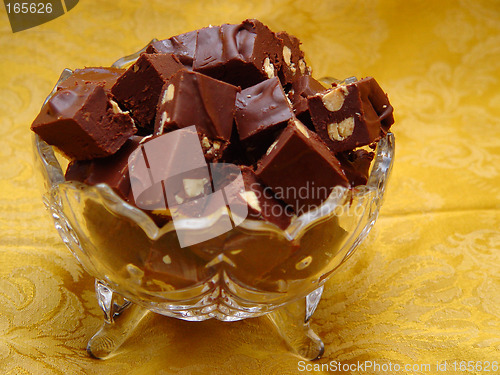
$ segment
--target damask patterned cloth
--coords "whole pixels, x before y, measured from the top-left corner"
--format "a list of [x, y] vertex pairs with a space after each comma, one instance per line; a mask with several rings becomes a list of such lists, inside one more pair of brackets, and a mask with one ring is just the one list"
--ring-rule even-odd
[[[160, 0], [112, 1], [83, 0], [70, 12], [41, 26], [12, 34], [4, 8], [0, 9], [0, 261], [0, 374], [318, 374], [334, 372], [333, 360], [345, 364], [371, 363], [379, 368], [355, 368], [338, 373], [398, 373], [380, 365], [400, 365], [402, 374], [473, 374], [494, 373], [491, 363], [500, 359], [500, 4], [496, 0], [420, 1], [271, 0], [263, 2], [232, 0], [182, 1]], [[86, 274], [60, 240], [41, 201], [41, 188], [34, 177], [29, 126], [63, 69], [105, 65], [144, 46], [152, 37], [163, 38], [210, 24], [235, 23], [247, 18], [259, 18], [274, 30], [285, 29], [299, 37], [316, 77], [374, 76], [387, 91], [395, 108], [396, 162], [381, 214], [372, 232], [350, 260], [327, 282], [324, 295], [311, 324], [327, 345], [324, 357], [307, 368], [286, 346], [264, 317], [232, 323], [211, 322], [191, 323], [155, 315], [147, 317], [113, 358], [101, 361], [89, 358], [83, 348], [103, 320], [95, 298], [92, 278]], [[470, 361], [475, 367], [460, 372], [460, 361]], [[439, 372], [436, 364], [446, 363], [447, 372]]]

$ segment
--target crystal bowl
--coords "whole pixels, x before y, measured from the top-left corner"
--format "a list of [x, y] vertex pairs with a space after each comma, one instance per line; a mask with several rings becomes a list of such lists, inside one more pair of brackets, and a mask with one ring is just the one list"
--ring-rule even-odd
[[[66, 181], [64, 175], [64, 161], [54, 149], [34, 134], [33, 141], [36, 166], [41, 173], [44, 186], [44, 203], [51, 213], [57, 230], [62, 239], [90, 275], [96, 278], [96, 293], [99, 304], [104, 312], [104, 324], [89, 342], [87, 350], [94, 357], [105, 358], [111, 355], [146, 314], [152, 312], [185, 320], [198, 321], [214, 318], [224, 321], [233, 321], [264, 315], [270, 319], [291, 348], [306, 359], [318, 358], [323, 352], [323, 344], [309, 327], [309, 321], [320, 299], [324, 284], [330, 275], [351, 256], [356, 248], [367, 235], [377, 219], [394, 159], [394, 135], [389, 133], [377, 143], [376, 153], [367, 184], [353, 188], [335, 187], [327, 200], [319, 207], [293, 219], [286, 231], [268, 222], [247, 219], [224, 234], [192, 246], [180, 248], [173, 222], [160, 227], [143, 211], [127, 203], [105, 184], [90, 186], [74, 181]], [[183, 229], [195, 235], [210, 231], [218, 218], [213, 215], [184, 222]], [[115, 66], [125, 66], [134, 60], [133, 56], [121, 59]], [[64, 70], [60, 80], [65, 79], [72, 71]]]

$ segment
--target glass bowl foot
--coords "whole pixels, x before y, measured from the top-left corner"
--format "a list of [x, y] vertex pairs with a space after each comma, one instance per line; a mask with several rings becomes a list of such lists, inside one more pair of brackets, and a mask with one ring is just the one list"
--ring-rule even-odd
[[[88, 355], [98, 359], [105, 359], [113, 356], [120, 347], [150, 310], [130, 302], [111, 289], [102, 281], [96, 279], [95, 288], [99, 304], [104, 313], [104, 323], [97, 333], [89, 341], [87, 347]], [[310, 327], [308, 323], [320, 300], [323, 290], [322, 286], [303, 298], [288, 304], [266, 315], [292, 350], [302, 357], [307, 360], [314, 360], [320, 358], [324, 352], [324, 343]]]
[[100, 329], [89, 341], [86, 349], [89, 355], [95, 358], [100, 359], [108, 358], [113, 355], [143, 318], [149, 313], [149, 310], [133, 303], [125, 299], [111, 289], [102, 281], [96, 279], [95, 288], [99, 304], [104, 313], [104, 323]]
[[291, 348], [299, 355], [307, 360], [314, 360], [320, 358], [324, 352], [324, 345], [322, 341], [314, 331], [309, 327], [309, 321], [315, 310], [320, 300], [323, 290], [323, 286], [310, 293], [306, 298], [288, 304], [266, 315], [274, 325], [278, 332]]

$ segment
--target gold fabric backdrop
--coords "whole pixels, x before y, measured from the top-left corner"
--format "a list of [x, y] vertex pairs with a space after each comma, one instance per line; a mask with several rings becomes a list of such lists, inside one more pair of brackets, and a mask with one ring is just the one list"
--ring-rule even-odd
[[[494, 0], [420, 1], [271, 0], [263, 2], [234, 0], [176, 1], [108, 1], [84, 0], [62, 17], [32, 29], [12, 34], [4, 8], [0, 9], [0, 291], [0, 370], [1, 374], [319, 374], [328, 371], [300, 371], [299, 363], [264, 317], [227, 324], [215, 321], [191, 323], [155, 315], [148, 318], [124, 345], [117, 356], [105, 361], [90, 360], [83, 348], [103, 320], [94, 295], [93, 282], [61, 242], [41, 201], [41, 188], [33, 177], [29, 125], [63, 69], [110, 64], [117, 58], [138, 50], [154, 37], [163, 38], [203, 26], [258, 17], [276, 31], [284, 29], [299, 37], [316, 77], [374, 76], [388, 93], [395, 108], [396, 162], [380, 218], [365, 242], [343, 268], [330, 279], [312, 324], [327, 345], [324, 357], [316, 364], [326, 364], [335, 360], [344, 363], [371, 361], [380, 364], [432, 364], [432, 371], [401, 371], [412, 374], [437, 374], [436, 363], [459, 361], [500, 361], [500, 49], [500, 3]], [[379, 370], [364, 373], [395, 373]], [[478, 369], [467, 373], [488, 373]]]

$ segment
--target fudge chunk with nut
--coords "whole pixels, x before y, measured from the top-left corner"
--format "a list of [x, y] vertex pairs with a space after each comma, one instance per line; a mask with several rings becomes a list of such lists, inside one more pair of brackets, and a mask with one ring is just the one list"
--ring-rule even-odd
[[375, 80], [371, 76], [354, 82], [336, 85], [331, 89], [308, 98], [308, 104], [311, 118], [317, 133], [330, 149], [334, 152], [346, 151], [376, 142], [387, 132], [394, 121], [392, 114], [393, 110], [386, 95]]
[[245, 88], [256, 84], [266, 79], [277, 76], [281, 65], [283, 44], [269, 28], [257, 20], [246, 20], [242, 23], [234, 25], [229, 24], [201, 29], [198, 32], [196, 50], [193, 65], [194, 70], [231, 84]]
[[336, 154], [337, 159], [339, 160], [349, 182], [353, 186], [365, 185], [368, 181], [370, 165], [374, 157], [374, 153], [363, 149], [359, 149], [352, 151], [347, 151]]
[[111, 90], [118, 103], [124, 108], [130, 111], [132, 116], [136, 121], [138, 126], [150, 130], [153, 128], [156, 111], [156, 107], [160, 94], [165, 83], [178, 71], [185, 67], [173, 54], [142, 54], [139, 58], [117, 81]]
[[284, 86], [291, 83], [295, 79], [303, 75], [310, 75], [311, 70], [307, 65], [304, 58], [304, 53], [300, 48], [300, 42], [298, 38], [284, 31], [277, 33], [277, 37], [283, 41], [283, 59], [280, 70], [279, 75], [281, 81]]
[[216, 155], [220, 155], [231, 138], [236, 96], [240, 88], [195, 72], [183, 70], [174, 75], [164, 88], [159, 98], [155, 124], [155, 134], [162, 134], [171, 130], [183, 128], [194, 125], [201, 137], [200, 141], [206, 154], [212, 153], [214, 157], [208, 159], [217, 159]]
[[295, 119], [290, 121], [287, 127], [269, 149], [259, 162], [256, 172], [257, 177], [267, 186], [271, 188], [277, 198], [292, 206], [297, 216], [321, 204], [329, 195], [334, 187], [338, 185], [348, 188], [349, 184], [339, 162], [331, 152], [316, 135], [316, 134], [308, 129], [299, 120]]
[[55, 146], [71, 159], [84, 160], [109, 156], [118, 151], [131, 135], [135, 134], [137, 130], [129, 114], [120, 110], [117, 104], [108, 97], [103, 85], [97, 84], [84, 84], [57, 91], [43, 107], [30, 128], [47, 143]]
[[131, 194], [131, 190], [128, 165], [128, 159], [131, 153], [138, 148], [143, 137], [139, 136], [131, 136], [125, 143], [118, 152], [108, 157], [89, 160], [74, 160], [69, 164], [65, 174], [66, 181], [79, 181], [89, 185], [95, 185], [101, 183], [106, 183], [124, 199], [129, 200]]

